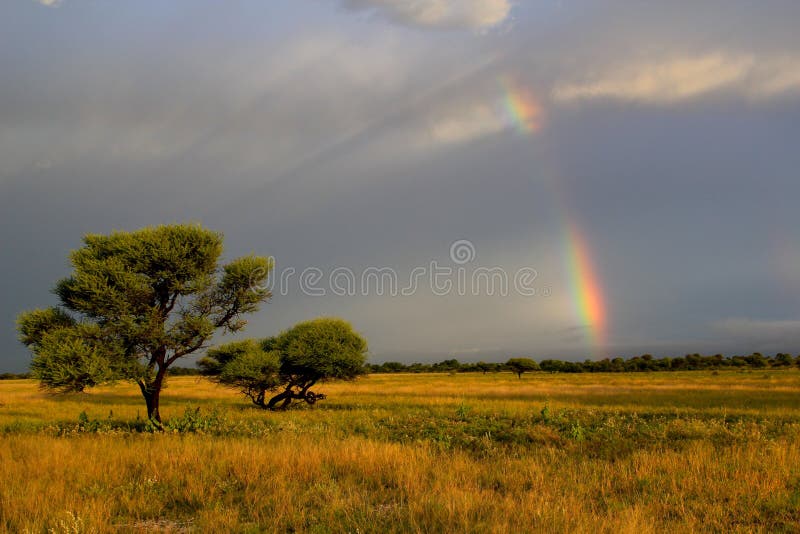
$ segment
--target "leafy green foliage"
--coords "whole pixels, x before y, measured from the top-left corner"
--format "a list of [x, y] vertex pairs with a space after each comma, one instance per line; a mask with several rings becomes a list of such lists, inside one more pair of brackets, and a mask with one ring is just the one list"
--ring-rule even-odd
[[352, 379], [364, 372], [365, 354], [367, 347], [366, 341], [354, 331], [348, 322], [337, 318], [319, 318], [298, 324], [280, 335], [276, 342], [282, 357], [281, 373], [290, 381], [300, 382], [315, 381], [323, 379]]
[[17, 325], [21, 342], [28, 346], [34, 347], [39, 345], [46, 333], [60, 329], [72, 327], [76, 324], [74, 319], [60, 308], [54, 307], [46, 309], [34, 310], [30, 312], [23, 314], [18, 318]]
[[177, 360], [202, 348], [217, 331], [236, 332], [246, 326], [242, 316], [255, 311], [271, 295], [262, 287], [273, 264], [270, 259], [253, 256], [240, 258], [220, 267], [218, 263], [222, 250], [222, 236], [192, 223], [142, 228], [132, 232], [115, 232], [109, 235], [86, 235], [83, 246], [71, 253], [72, 275], [58, 282], [54, 290], [60, 301], [60, 307], [22, 313], [18, 320], [19, 339], [35, 353], [31, 370], [46, 388], [58, 391], [78, 391], [101, 383], [122, 379], [135, 380], [139, 386], [147, 404], [149, 418], [160, 422], [159, 397], [168, 368]]
[[488, 372], [497, 372], [501, 368], [500, 364], [492, 363], [488, 363], [484, 361], [479, 361], [475, 366], [475, 368], [485, 374]]
[[92, 323], [82, 323], [67, 327], [55, 328], [42, 334], [36, 346], [36, 352], [31, 364], [31, 373], [44, 385], [50, 389], [61, 392], [82, 391], [86, 388], [113, 381], [125, 376], [126, 367], [134, 363], [124, 358], [124, 349], [117, 339], [105, 339], [99, 326]]

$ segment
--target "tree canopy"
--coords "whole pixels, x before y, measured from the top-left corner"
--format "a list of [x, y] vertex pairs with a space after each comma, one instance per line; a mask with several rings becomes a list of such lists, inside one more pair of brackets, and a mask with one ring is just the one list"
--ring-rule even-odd
[[91, 234], [84, 237], [83, 246], [70, 254], [73, 273], [56, 284], [54, 291], [60, 302], [59, 306], [22, 313], [17, 320], [20, 339], [34, 354], [31, 371], [44, 387], [58, 391], [81, 391], [88, 387], [116, 380], [133, 380], [138, 384], [146, 403], [149, 418], [160, 423], [159, 399], [168, 368], [176, 361], [205, 347], [215, 332], [229, 333], [241, 330], [247, 324], [242, 315], [253, 312], [271, 295], [263, 286], [273, 265], [270, 259], [251, 255], [239, 258], [220, 266], [223, 236], [195, 224], [176, 224], [150, 227], [131, 232], [119, 231], [107, 235]]

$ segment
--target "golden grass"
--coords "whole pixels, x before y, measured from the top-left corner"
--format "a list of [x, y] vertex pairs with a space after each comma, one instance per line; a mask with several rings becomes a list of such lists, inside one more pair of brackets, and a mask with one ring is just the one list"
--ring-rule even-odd
[[[317, 388], [330, 396], [316, 407], [273, 414], [249, 407], [236, 393], [192, 377], [173, 378], [163, 396], [163, 415], [179, 420], [187, 405], [200, 406], [202, 414], [221, 413], [224, 420], [206, 433], [143, 433], [118, 426], [142, 416], [143, 406], [134, 386], [126, 384], [63, 397], [48, 396], [29, 381], [0, 381], [0, 529], [10, 532], [558, 532], [613, 532], [798, 531], [800, 519], [800, 372], [790, 371], [750, 373], [664, 373], [641, 375], [511, 375], [374, 375], [352, 383], [330, 383]], [[76, 425], [81, 411], [91, 419], [117, 422], [91, 433]]]

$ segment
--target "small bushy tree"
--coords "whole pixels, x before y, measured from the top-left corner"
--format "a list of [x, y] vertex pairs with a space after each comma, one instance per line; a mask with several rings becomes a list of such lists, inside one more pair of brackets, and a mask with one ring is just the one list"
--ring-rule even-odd
[[[266, 409], [287, 408], [295, 399], [312, 404], [324, 396], [309, 389], [321, 381], [332, 379], [351, 380], [365, 372], [366, 342], [346, 321], [336, 318], [319, 318], [301, 323], [275, 337], [266, 339], [259, 343], [249, 341], [225, 345], [210, 351], [199, 363], [204, 373], [220, 384], [241, 390], [255, 404]], [[266, 393], [277, 390], [281, 391], [266, 401]]]
[[78, 391], [100, 384], [123, 379], [132, 380], [138, 384], [146, 404], [148, 417], [160, 424], [160, 394], [170, 366], [180, 359], [203, 348], [216, 332], [237, 332], [247, 324], [241, 316], [255, 311], [271, 295], [263, 286], [273, 263], [267, 258], [246, 256], [221, 266], [222, 235], [196, 225], [177, 224], [145, 228], [131, 232], [115, 232], [109, 235], [87, 235], [81, 248], [71, 252], [72, 275], [58, 282], [54, 290], [60, 301], [60, 306], [22, 313], [17, 321], [20, 338], [34, 353], [31, 370], [45, 388], [61, 392]]
[[511, 358], [506, 362], [506, 366], [514, 372], [521, 379], [522, 374], [526, 372], [539, 370], [539, 365], [533, 360], [529, 358]]

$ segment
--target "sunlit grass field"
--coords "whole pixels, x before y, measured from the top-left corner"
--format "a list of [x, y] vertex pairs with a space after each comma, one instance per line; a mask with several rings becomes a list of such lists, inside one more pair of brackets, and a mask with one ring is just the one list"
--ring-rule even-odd
[[795, 532], [800, 530], [800, 370], [624, 374], [527, 374], [520, 380], [513, 374], [371, 375], [350, 383], [328, 383], [314, 389], [329, 396], [317, 405], [273, 413], [254, 408], [235, 392], [194, 377], [172, 378], [162, 396], [162, 414], [167, 421], [167, 432], [149, 432], [144, 421], [144, 404], [135, 386], [125, 383], [80, 394], [53, 396], [41, 392], [33, 381], [0, 381], [0, 529], [10, 532], [604, 532]]

